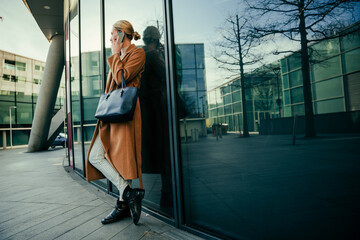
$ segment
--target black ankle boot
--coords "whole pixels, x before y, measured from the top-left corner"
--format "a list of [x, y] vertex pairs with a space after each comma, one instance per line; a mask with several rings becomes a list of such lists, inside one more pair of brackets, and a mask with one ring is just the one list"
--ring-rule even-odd
[[101, 221], [102, 224], [106, 224], [110, 223], [115, 222], [126, 217], [130, 216], [130, 211], [128, 205], [124, 202], [117, 200], [116, 205], [112, 212], [107, 216], [103, 219]]
[[145, 194], [145, 190], [137, 188], [136, 189], [132, 189], [128, 185], [124, 191], [123, 196], [124, 201], [126, 202], [130, 209], [131, 215], [134, 223], [136, 226], [140, 218], [141, 212], [142, 203], [142, 199], [143, 199]]

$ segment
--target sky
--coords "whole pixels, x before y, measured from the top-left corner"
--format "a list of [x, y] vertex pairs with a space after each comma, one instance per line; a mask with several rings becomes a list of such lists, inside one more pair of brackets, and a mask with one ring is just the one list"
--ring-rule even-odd
[[1, 50], [42, 61], [46, 60], [48, 49], [50, 44], [40, 29], [35, 20], [25, 5], [22, 0], [0, 0], [0, 16], [3, 18], [0, 21], [0, 50]]

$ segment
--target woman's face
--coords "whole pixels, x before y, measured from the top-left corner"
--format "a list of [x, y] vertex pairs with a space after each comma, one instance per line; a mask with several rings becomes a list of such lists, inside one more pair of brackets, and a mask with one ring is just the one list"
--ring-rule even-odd
[[118, 30], [114, 28], [113, 28], [111, 32], [111, 36], [110, 41], [113, 45], [115, 42], [118, 34]]

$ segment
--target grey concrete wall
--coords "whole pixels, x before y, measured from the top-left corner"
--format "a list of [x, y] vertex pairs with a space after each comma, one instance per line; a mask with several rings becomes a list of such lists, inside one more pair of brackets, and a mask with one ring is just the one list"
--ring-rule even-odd
[[55, 35], [51, 40], [50, 48], [48, 53], [44, 72], [40, 90], [38, 97], [34, 116], [30, 136], [28, 147], [28, 152], [38, 151], [47, 149], [48, 145], [47, 144], [48, 137], [52, 116], [53, 111], [56, 100], [61, 78], [64, 65], [64, 36], [60, 35]]

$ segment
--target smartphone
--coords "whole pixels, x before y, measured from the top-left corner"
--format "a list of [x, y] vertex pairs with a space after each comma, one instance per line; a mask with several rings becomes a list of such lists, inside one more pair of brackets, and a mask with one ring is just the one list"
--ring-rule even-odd
[[119, 42], [119, 46], [121, 44], [125, 36], [125, 33], [120, 31], [118, 31]]

